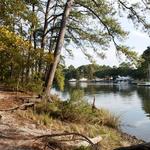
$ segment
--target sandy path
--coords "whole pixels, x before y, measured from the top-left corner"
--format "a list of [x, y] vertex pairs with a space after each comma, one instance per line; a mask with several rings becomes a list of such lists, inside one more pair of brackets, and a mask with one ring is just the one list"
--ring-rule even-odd
[[[16, 116], [16, 112], [8, 111], [9, 112], [1, 111], [0, 112], [0, 150], [30, 150], [34, 149], [35, 150], [42, 149], [44, 148], [38, 145], [42, 145], [39, 141], [37, 142], [33, 142], [33, 140], [29, 140], [33, 137], [46, 134], [51, 133], [51, 131], [46, 129], [38, 128], [36, 124], [34, 124], [34, 122], [27, 120], [19, 118]], [[0, 91], [0, 109], [8, 109], [20, 104], [21, 102], [16, 100], [16, 93], [12, 92], [4, 92]]]

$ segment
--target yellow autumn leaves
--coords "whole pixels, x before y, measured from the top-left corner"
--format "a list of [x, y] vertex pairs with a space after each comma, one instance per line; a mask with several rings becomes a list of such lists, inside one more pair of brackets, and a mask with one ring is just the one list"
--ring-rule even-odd
[[29, 49], [30, 45], [31, 44], [27, 41], [26, 41], [21, 37], [13, 32], [9, 31], [7, 27], [3, 26], [1, 27], [0, 28], [0, 48], [1, 52], [3, 50], [7, 51], [10, 50], [22, 51], [21, 50]]

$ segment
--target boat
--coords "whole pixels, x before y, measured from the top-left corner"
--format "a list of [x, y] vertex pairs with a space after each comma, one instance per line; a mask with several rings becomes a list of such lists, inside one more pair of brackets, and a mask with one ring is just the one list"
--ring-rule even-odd
[[77, 80], [75, 79], [70, 79], [69, 82], [77, 82]]
[[128, 77], [121, 76], [123, 77], [119, 76], [118, 77], [117, 79], [116, 77], [115, 83], [120, 84], [127, 84], [131, 83], [132, 79], [131, 78], [127, 76]]
[[88, 82], [88, 79], [86, 78], [83, 78], [79, 79], [79, 82]]
[[136, 84], [139, 86], [150, 86], [150, 82], [142, 82], [140, 83]]

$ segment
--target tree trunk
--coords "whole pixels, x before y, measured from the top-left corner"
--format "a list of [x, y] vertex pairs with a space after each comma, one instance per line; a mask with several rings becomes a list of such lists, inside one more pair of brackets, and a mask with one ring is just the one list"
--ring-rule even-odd
[[48, 26], [48, 21], [49, 9], [51, 1], [52, 0], [48, 0], [46, 5], [46, 9], [44, 21], [44, 27], [41, 41], [41, 47], [42, 51], [40, 53], [39, 68], [39, 73], [41, 73], [42, 65], [42, 58], [44, 51], [45, 46], [46, 34]]
[[[31, 56], [30, 51], [32, 47], [29, 47], [28, 53], [27, 64], [26, 68], [27, 66], [26, 71], [26, 82], [28, 82], [30, 77], [30, 72], [33, 68], [30, 64], [30, 58]], [[32, 45], [32, 40], [34, 44], [34, 51], [36, 47], [35, 46], [36, 42], [35, 44], [35, 26], [32, 22], [31, 27], [31, 33], [29, 39], [30, 45]], [[32, 12], [35, 13], [35, 4], [33, 4], [32, 7]]]
[[56, 45], [56, 47], [54, 53], [54, 60], [53, 64], [49, 66], [49, 68], [47, 76], [45, 83], [45, 92], [46, 96], [50, 97], [50, 90], [52, 86], [53, 81], [57, 66], [60, 60], [61, 50], [63, 46], [65, 33], [66, 31], [66, 26], [67, 22], [71, 9], [71, 8], [73, 4], [74, 0], [67, 0], [64, 11], [62, 18], [60, 30]]

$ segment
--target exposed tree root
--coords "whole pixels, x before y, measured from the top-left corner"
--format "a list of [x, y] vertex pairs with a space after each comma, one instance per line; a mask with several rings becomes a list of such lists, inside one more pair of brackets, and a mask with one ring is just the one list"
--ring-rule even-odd
[[[44, 139], [44, 141], [47, 141], [46, 144], [47, 147], [53, 150], [54, 148], [55, 150], [57, 146], [57, 149], [64, 150], [63, 146], [66, 144], [67, 147], [78, 148], [82, 146], [86, 147], [90, 147], [89, 146], [94, 150], [99, 150], [98, 146], [97, 145], [101, 140], [103, 138], [99, 137], [98, 137], [91, 139], [82, 134], [78, 133], [74, 133], [75, 132], [71, 133], [62, 133], [52, 134], [44, 135], [36, 137], [35, 136], [35, 140], [42, 139]], [[62, 141], [62, 139], [58, 140], [58, 139], [56, 140], [51, 138], [58, 137], [63, 137], [66, 136], [64, 137], [68, 136], [72, 136], [74, 137], [69, 140], [68, 141], [67, 139], [67, 143], [63, 143], [66, 142], [66, 140], [63, 139]], [[87, 141], [85, 142], [80, 142], [71, 144], [68, 142], [75, 141], [77, 140], [78, 141]], [[80, 137], [82, 138], [75, 138], [75, 136]], [[97, 140], [92, 140], [95, 139]]]
[[29, 107], [34, 107], [35, 104], [33, 103], [26, 103], [19, 106], [16, 106], [12, 108], [4, 109], [0, 109], [0, 111], [13, 111], [19, 109], [24, 110], [28, 108]]
[[[49, 149], [54, 150], [69, 150], [81, 147], [81, 146], [86, 147], [91, 147], [92, 150], [99, 150], [98, 145], [98, 144], [101, 140], [102, 139], [98, 137], [98, 140], [94, 141], [95, 138], [91, 139], [87, 137], [86, 136], [79, 133], [74, 133], [75, 132], [71, 133], [63, 133], [51, 134], [38, 136], [30, 138], [25, 138], [23, 137], [18, 140], [22, 140], [29, 142], [30, 143], [34, 143], [31, 145], [35, 145], [36, 143], [40, 144], [41, 142], [40, 147], [44, 147], [41, 149], [45, 150]], [[1, 138], [13, 140], [17, 140], [15, 136], [13, 137], [9, 137], [2, 134], [1, 133], [0, 138]], [[67, 139], [67, 140], [65, 139], [66, 137]]]

